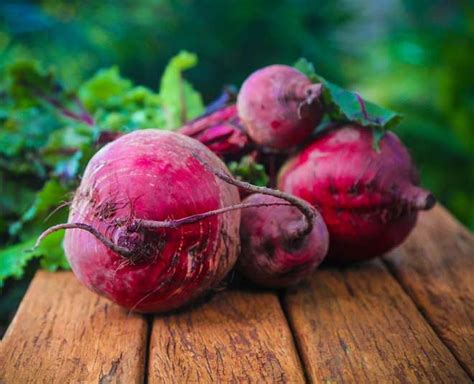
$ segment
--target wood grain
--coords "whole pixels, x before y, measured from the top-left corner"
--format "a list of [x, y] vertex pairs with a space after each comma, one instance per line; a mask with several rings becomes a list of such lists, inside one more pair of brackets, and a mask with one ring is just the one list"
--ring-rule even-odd
[[421, 213], [416, 229], [401, 248], [387, 255], [385, 259], [390, 269], [421, 311], [440, 337], [450, 349], [464, 368], [474, 377], [474, 236], [460, 224], [443, 208], [439, 206], [429, 212]]
[[380, 261], [374, 261], [345, 269], [319, 269], [307, 284], [284, 296], [285, 309], [289, 317], [308, 377], [313, 382], [383, 383], [387, 382], [402, 383], [441, 383], [468, 382], [468, 377], [454, 357], [425, 321], [410, 299]]
[[24, 299], [0, 346], [0, 383], [79, 383], [90, 382], [103, 384], [112, 382], [135, 383], [143, 382], [145, 359], [147, 327], [145, 319], [138, 315], [130, 315], [124, 310], [85, 289], [70, 272], [61, 272], [55, 273], [39, 272], [34, 278]]
[[151, 340], [149, 383], [206, 383], [210, 382], [223, 383], [263, 383], [304, 382], [303, 372], [295, 349], [291, 333], [276, 294], [261, 292], [226, 291], [217, 295], [204, 305], [175, 315], [158, 317], [154, 321]]

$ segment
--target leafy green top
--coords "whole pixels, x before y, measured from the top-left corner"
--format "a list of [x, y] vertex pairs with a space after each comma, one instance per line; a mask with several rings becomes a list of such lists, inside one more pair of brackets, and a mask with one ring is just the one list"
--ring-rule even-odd
[[249, 155], [248, 155], [241, 158], [240, 161], [233, 161], [228, 164], [229, 170], [238, 178], [246, 181], [258, 186], [268, 186], [269, 178], [267, 174], [263, 165], [258, 163]]
[[313, 64], [304, 58], [300, 58], [293, 66], [309, 77], [313, 82], [317, 82], [323, 84], [323, 96], [322, 101], [331, 121], [338, 122], [353, 122], [365, 127], [369, 127], [374, 129], [374, 146], [378, 149], [378, 143], [386, 130], [391, 129], [398, 125], [401, 120], [402, 116], [397, 113], [365, 100], [357, 93], [345, 89], [328, 81], [316, 73]]

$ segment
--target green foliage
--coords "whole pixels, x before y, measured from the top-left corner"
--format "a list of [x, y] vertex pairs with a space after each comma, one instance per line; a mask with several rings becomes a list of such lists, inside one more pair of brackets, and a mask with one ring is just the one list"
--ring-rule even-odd
[[[1, 187], [0, 210], [1, 213], [0, 218], [4, 220], [5, 226], [8, 218], [15, 217], [20, 217], [28, 208], [35, 197], [35, 189], [23, 179], [18, 177], [14, 178], [11, 177], [11, 173], [5, 171], [0, 167], [0, 183]], [[3, 227], [1, 232], [5, 231], [7, 227]]]
[[79, 91], [79, 95], [85, 106], [88, 110], [94, 112], [98, 109], [104, 106], [113, 106], [118, 104], [125, 93], [132, 89], [133, 85], [131, 81], [121, 77], [117, 65], [110, 68], [99, 70], [91, 79], [82, 84]]
[[115, 132], [128, 132], [142, 128], [165, 128], [165, 117], [160, 95], [143, 86], [136, 86], [128, 79], [121, 77], [118, 67], [114, 67], [100, 70], [90, 79], [80, 86], [78, 93], [81, 100], [89, 111], [93, 114], [97, 127], [101, 130], [107, 130]]
[[335, 121], [349, 121], [354, 122], [363, 126], [368, 127], [385, 130], [394, 128], [401, 121], [401, 116], [394, 112], [381, 107], [371, 102], [362, 99], [355, 93], [344, 89], [318, 76], [317, 81], [323, 84], [323, 103], [328, 110], [331, 118]]
[[267, 174], [263, 165], [258, 163], [250, 156], [244, 156], [237, 162], [233, 161], [228, 164], [229, 170], [238, 178], [246, 181], [258, 186], [267, 186], [269, 181], [269, 177]]
[[37, 165], [37, 159], [29, 156], [27, 163], [19, 160], [27, 160], [27, 153], [35, 152], [43, 146], [47, 142], [49, 134], [59, 127], [60, 123], [54, 115], [45, 112], [38, 107], [32, 107], [23, 109], [19, 109], [7, 104], [5, 116], [0, 119], [1, 128], [0, 133], [0, 154], [5, 158], [13, 159], [14, 163], [9, 165], [4, 161], [2, 166], [18, 174], [30, 171], [43, 172]]
[[20, 219], [12, 224], [9, 229], [10, 236], [18, 236], [22, 239], [30, 235], [26, 223], [33, 231], [32, 235], [52, 224], [43, 222], [48, 213], [60, 205], [65, 200], [68, 189], [61, 185], [57, 179], [50, 179], [43, 185], [42, 189], [37, 192], [33, 204], [21, 215]]
[[34, 252], [28, 252], [34, 245], [34, 239], [31, 239], [8, 247], [0, 251], [0, 289], [3, 285], [6, 278], [13, 277], [17, 279], [22, 277], [26, 266], [29, 261], [36, 256]]
[[36, 62], [28, 60], [21, 60], [9, 66], [8, 71], [10, 81], [9, 84], [9, 93], [14, 101], [14, 102], [23, 107], [34, 105], [37, 105], [39, 94], [57, 94], [61, 93], [60, 85], [55, 82], [54, 72], [52, 70], [46, 71]]
[[345, 89], [328, 81], [316, 73], [313, 64], [304, 58], [300, 58], [293, 66], [309, 77], [313, 82], [322, 84], [323, 88], [323, 96], [322, 101], [331, 121], [336, 122], [353, 122], [365, 127], [373, 128], [374, 132], [374, 147], [378, 149], [379, 142], [386, 130], [395, 128], [401, 120], [401, 115], [397, 113], [379, 106], [371, 102], [364, 100], [361, 96], [354, 92]]
[[21, 242], [9, 247], [0, 250], [0, 289], [4, 284], [5, 280], [12, 277], [18, 279], [24, 275], [27, 264], [34, 258], [41, 258], [41, 266], [47, 270], [54, 271], [60, 268], [64, 269], [69, 268], [67, 261], [64, 256], [62, 248], [62, 243], [64, 234], [56, 232], [47, 237], [37, 248], [33, 249], [36, 239], [32, 238]]
[[204, 112], [204, 106], [200, 95], [183, 77], [182, 72], [193, 67], [197, 64], [197, 56], [186, 51], [182, 51], [170, 61], [170, 63], [166, 69], [161, 80], [160, 94], [162, 98], [162, 107], [165, 114], [166, 128], [170, 129], [174, 129], [178, 128], [188, 121], [200, 115]]

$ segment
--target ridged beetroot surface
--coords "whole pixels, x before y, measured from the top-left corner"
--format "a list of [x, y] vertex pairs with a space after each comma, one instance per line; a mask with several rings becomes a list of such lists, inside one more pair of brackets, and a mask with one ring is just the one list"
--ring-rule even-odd
[[144, 220], [161, 221], [181, 218], [236, 204], [240, 201], [237, 188], [222, 181], [202, 166], [193, 155], [198, 155], [215, 168], [227, 173], [225, 165], [210, 151], [197, 141], [175, 133], [150, 129], [134, 132], [123, 136], [104, 147], [89, 162], [72, 204], [68, 223], [81, 223], [89, 225], [122, 249], [128, 250], [124, 256], [112, 250], [87, 231], [76, 229], [67, 229], [64, 244], [67, 257], [75, 274], [87, 287], [129, 309], [145, 312], [161, 312], [177, 308], [191, 301], [219, 283], [234, 265], [239, 251], [239, 230], [240, 212], [236, 210], [206, 218], [200, 221], [175, 228], [147, 228]]
[[419, 182], [418, 175], [407, 150], [394, 133], [387, 132], [381, 140], [379, 153], [373, 149], [372, 129], [351, 125], [347, 125], [329, 131], [323, 134], [297, 156], [287, 162], [279, 174], [278, 187], [282, 190], [300, 197], [314, 205], [321, 213], [328, 227], [330, 235], [330, 247], [327, 260], [337, 263], [344, 263], [368, 259], [383, 253], [402, 243], [416, 223], [418, 210], [429, 209], [434, 205], [435, 200], [431, 193], [417, 186]]

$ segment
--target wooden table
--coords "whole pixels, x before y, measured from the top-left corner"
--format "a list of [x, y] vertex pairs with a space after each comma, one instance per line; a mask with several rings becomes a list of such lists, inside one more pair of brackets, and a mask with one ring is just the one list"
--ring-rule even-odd
[[56, 273], [38, 272], [0, 346], [0, 383], [119, 383], [258, 382], [384, 383], [393, 382], [470, 383], [474, 374], [474, 237], [440, 206], [432, 211], [422, 214], [416, 229], [403, 246], [378, 260], [342, 269], [323, 268], [317, 271], [309, 282], [289, 292], [227, 290], [216, 294], [206, 303], [174, 315], [146, 317], [130, 313], [83, 288], [70, 272]]

